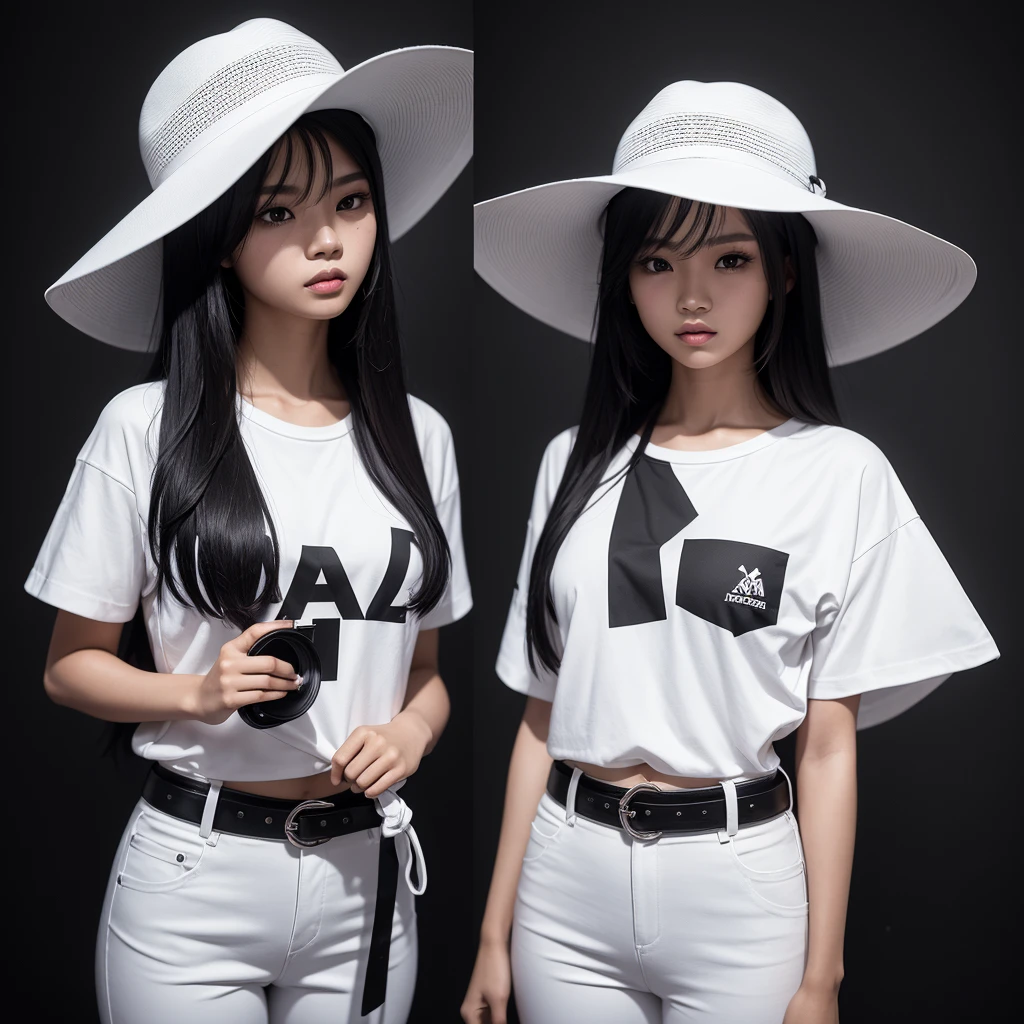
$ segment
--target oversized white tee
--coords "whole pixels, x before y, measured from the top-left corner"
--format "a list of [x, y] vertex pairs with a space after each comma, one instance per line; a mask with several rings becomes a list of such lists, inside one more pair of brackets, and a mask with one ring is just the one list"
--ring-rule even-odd
[[[134, 752], [180, 773], [203, 779], [246, 781], [302, 777], [327, 770], [331, 757], [357, 725], [387, 723], [402, 707], [418, 630], [446, 625], [467, 614], [472, 604], [461, 533], [459, 484], [451, 432], [443, 417], [425, 402], [409, 396], [412, 418], [431, 494], [451, 551], [452, 573], [441, 602], [423, 618], [404, 608], [422, 575], [422, 562], [408, 523], [376, 488], [356, 452], [351, 414], [335, 424], [310, 427], [284, 422], [238, 398], [240, 432], [273, 518], [280, 547], [279, 581], [283, 602], [269, 606], [264, 619], [290, 618], [315, 626], [315, 642], [323, 667], [323, 683], [311, 711], [291, 722], [263, 731], [248, 726], [235, 713], [219, 726], [188, 720], [142, 723], [133, 734]], [[105, 622], [131, 621], [140, 601], [157, 672], [206, 674], [224, 643], [238, 635], [238, 629], [177, 602], [165, 589], [159, 598], [147, 534], [150, 485], [158, 439], [163, 383], [132, 386], [110, 401], [78, 456], [68, 487], [25, 585], [27, 592], [63, 610]]]
[[538, 663], [536, 674], [528, 664], [525, 637], [526, 598], [533, 555], [576, 436], [576, 427], [550, 441], [539, 470], [520, 568], [495, 670], [514, 689], [552, 702], [547, 749], [552, 756], [616, 768], [647, 762], [661, 772], [688, 777], [745, 779], [768, 773], [780, 763], [772, 744], [800, 726], [810, 699], [860, 695], [859, 728], [890, 719], [924, 697], [952, 673], [999, 657], [996, 646], [880, 449], [854, 431], [792, 420], [737, 445], [710, 451], [678, 451], [649, 443], [633, 472], [622, 474], [641, 439], [634, 435], [620, 451], [556, 554], [549, 586], [558, 622], [551, 632], [562, 661], [556, 676]]

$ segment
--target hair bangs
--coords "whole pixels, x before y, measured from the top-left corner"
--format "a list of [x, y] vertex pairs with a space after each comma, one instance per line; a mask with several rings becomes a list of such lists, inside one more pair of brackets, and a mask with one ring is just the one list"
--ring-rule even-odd
[[[640, 251], [641, 255], [651, 254], [660, 249], [666, 249], [681, 259], [691, 257], [704, 246], [709, 236], [720, 228], [725, 218], [725, 209], [716, 205], [674, 196], [661, 195]], [[692, 211], [693, 217], [682, 238], [676, 238]]]

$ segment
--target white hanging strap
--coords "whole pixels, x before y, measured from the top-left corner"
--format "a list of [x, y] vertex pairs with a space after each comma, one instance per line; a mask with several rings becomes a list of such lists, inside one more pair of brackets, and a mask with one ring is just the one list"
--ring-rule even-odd
[[199, 836], [204, 839], [208, 839], [212, 832], [214, 819], [221, 789], [223, 785], [222, 781], [211, 781], [205, 802], [200, 825]]
[[729, 780], [723, 780], [719, 783], [723, 789], [726, 806], [726, 827], [724, 831], [719, 831], [718, 836], [721, 843], [729, 842], [738, 831], [738, 808], [735, 781]]
[[[383, 819], [381, 826], [381, 838], [404, 836], [407, 846], [407, 854], [405, 876], [407, 886], [414, 895], [422, 895], [427, 886], [427, 874], [424, 855], [415, 830], [411, 824], [412, 810], [390, 787], [380, 794], [375, 801], [376, 809]], [[411, 877], [414, 860], [416, 865], [419, 887], [414, 886]]]
[[574, 767], [568, 787], [565, 808], [565, 822], [574, 827], [577, 816], [575, 805], [578, 786], [580, 777], [583, 773], [581, 768]]
[[794, 788], [791, 780], [785, 770], [781, 765], [778, 766], [778, 770], [782, 773], [787, 780], [789, 792], [789, 805], [787, 809], [788, 811], [792, 811], [794, 795]]

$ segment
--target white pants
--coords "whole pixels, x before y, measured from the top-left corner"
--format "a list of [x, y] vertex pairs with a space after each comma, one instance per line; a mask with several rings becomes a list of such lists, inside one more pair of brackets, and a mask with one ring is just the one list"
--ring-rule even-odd
[[807, 909], [803, 854], [796, 820], [791, 811], [737, 832], [671, 836], [645, 842], [631, 839], [624, 832], [578, 817], [567, 823], [565, 809], [545, 793], [533, 822], [518, 889], [511, 944], [515, 1000], [523, 1024], [563, 1024], [571, 1020], [593, 1024], [781, 1024], [789, 1001], [801, 982], [806, 957]]
[[385, 1005], [362, 1018], [359, 1011], [376, 890], [380, 829], [364, 830], [302, 851], [287, 843], [215, 833], [203, 840], [199, 826], [176, 819], [140, 800], [130, 819], [116, 855], [100, 921], [96, 960], [97, 993], [101, 1018], [106, 1024], [299, 1024], [400, 1024], [407, 1020], [414, 991], [417, 957], [414, 897], [402, 880], [398, 884]]

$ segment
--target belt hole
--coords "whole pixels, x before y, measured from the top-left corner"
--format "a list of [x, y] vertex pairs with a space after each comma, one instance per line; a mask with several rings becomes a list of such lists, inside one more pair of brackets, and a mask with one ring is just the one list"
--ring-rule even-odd
[[171, 793], [166, 795], [166, 800], [170, 801], [173, 798]]
[[345, 824], [349, 823], [349, 818], [347, 817], [343, 817], [343, 823]]
[[587, 798], [588, 802], [593, 803], [594, 798], [593, 797], [589, 797]]
[[236, 815], [238, 819], [243, 819], [244, 817], [244, 811], [240, 810], [239, 810]]
[[752, 808], [754, 807], [754, 803], [752, 802], [749, 804], [750, 808]]
[[320, 822], [320, 826], [325, 828], [327, 823], [326, 820], [321, 820]]
[[604, 806], [606, 809], [609, 808], [610, 805], [607, 801], [606, 803], [605, 801]]
[[273, 818], [269, 816], [265, 818], [265, 823], [268, 824], [272, 824], [273, 822]]
[[682, 811], [677, 811], [676, 814], [676, 816], [681, 816]]
[[648, 816], [649, 816], [651, 812], [649, 809], [644, 811], [645, 815]]
[[705, 808], [703, 811], [702, 809], [702, 814], [705, 815], [707, 814], [707, 810]]

